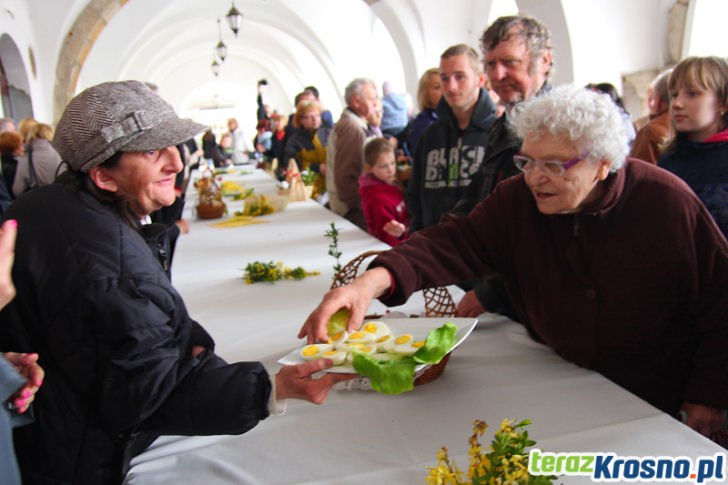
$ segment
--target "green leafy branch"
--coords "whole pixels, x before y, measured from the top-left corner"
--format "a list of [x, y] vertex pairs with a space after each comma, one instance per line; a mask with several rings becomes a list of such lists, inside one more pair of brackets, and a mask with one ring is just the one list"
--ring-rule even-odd
[[324, 233], [325, 237], [331, 239], [331, 241], [328, 247], [328, 255], [334, 257], [336, 261], [335, 265], [333, 266], [334, 272], [334, 279], [337, 273], [338, 274], [342, 267], [340, 263], [340, 258], [342, 254], [338, 247], [339, 237], [340, 233], [334, 222], [330, 222], [330, 228]]

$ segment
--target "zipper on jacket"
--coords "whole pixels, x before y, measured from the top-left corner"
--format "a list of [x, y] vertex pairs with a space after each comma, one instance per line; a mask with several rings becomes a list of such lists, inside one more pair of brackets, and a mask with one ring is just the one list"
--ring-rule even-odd
[[580, 227], [579, 226], [579, 222], [580, 220], [578, 215], [574, 215], [573, 234], [573, 235], [576, 239], [579, 235], [579, 231]]

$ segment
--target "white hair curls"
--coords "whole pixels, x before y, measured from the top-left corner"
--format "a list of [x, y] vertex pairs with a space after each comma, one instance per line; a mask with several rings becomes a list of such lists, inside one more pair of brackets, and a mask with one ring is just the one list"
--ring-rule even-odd
[[572, 85], [563, 85], [518, 105], [514, 112], [512, 123], [520, 138], [535, 137], [548, 133], [554, 136], [565, 136], [574, 143], [579, 150], [581, 156], [589, 156], [597, 160], [608, 160], [611, 164], [611, 171], [617, 171], [622, 167], [629, 152], [628, 138], [619, 109], [607, 95], [593, 92], [583, 87]]

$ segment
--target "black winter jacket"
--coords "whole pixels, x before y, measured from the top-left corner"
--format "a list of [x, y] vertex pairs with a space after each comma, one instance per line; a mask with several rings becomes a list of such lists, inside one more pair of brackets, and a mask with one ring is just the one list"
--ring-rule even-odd
[[463, 195], [484, 158], [490, 129], [495, 120], [495, 105], [486, 91], [481, 89], [477, 103], [468, 126], [465, 130], [460, 130], [450, 107], [443, 97], [437, 109], [438, 120], [432, 123], [423, 133], [416, 145], [411, 178], [408, 183], [407, 198], [407, 205], [412, 218], [411, 230], [416, 231], [437, 223], [442, 215], [451, 210]]
[[[266, 371], [259, 362], [227, 364], [213, 352], [214, 343], [205, 330], [191, 319], [179, 294], [175, 291], [158, 260], [137, 231], [125, 224], [114, 211], [90, 196], [57, 183], [35, 190], [16, 200], [5, 216], [17, 220], [19, 228], [13, 277], [18, 296], [0, 315], [0, 348], [39, 353], [46, 377], [34, 403], [36, 422], [15, 432], [16, 451], [24, 483], [120, 483], [131, 459], [160, 434], [200, 435], [244, 433], [266, 417], [271, 385]], [[201, 345], [208, 349], [196, 357], [191, 357], [192, 345]]]

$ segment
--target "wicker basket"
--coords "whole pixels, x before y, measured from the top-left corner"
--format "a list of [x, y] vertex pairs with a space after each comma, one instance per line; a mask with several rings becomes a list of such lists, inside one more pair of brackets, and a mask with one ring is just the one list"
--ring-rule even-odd
[[430, 365], [419, 371], [415, 378], [414, 383], [415, 386], [423, 385], [433, 381], [439, 377], [444, 371], [450, 358], [451, 351], [442, 358], [438, 364]]
[[198, 218], [203, 219], [214, 219], [222, 217], [224, 215], [226, 207], [224, 204], [220, 205], [215, 205], [207, 203], [201, 203], [196, 207]]

